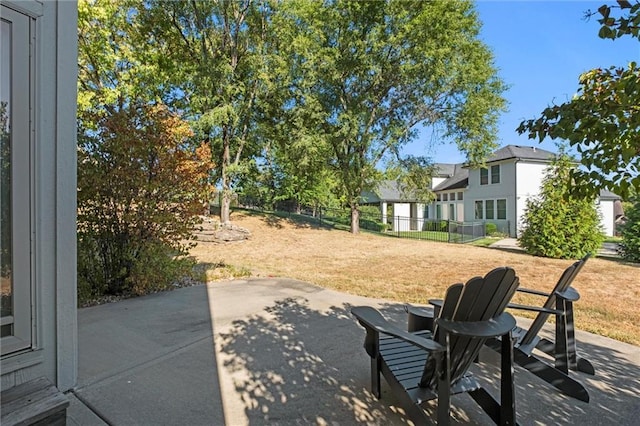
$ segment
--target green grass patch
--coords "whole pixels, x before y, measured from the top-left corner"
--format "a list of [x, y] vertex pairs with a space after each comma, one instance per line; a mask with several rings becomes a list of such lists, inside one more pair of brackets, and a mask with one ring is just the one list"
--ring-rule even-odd
[[623, 240], [623, 238], [619, 236], [606, 236], [603, 242], [608, 243], [621, 243]]
[[483, 247], [487, 247], [499, 241], [500, 241], [501, 238], [497, 237], [486, 237], [470, 242], [469, 244], [471, 245]]
[[[445, 242], [449, 242], [449, 233], [440, 231], [390, 231], [385, 234], [404, 238], [427, 240]], [[451, 234], [452, 241], [456, 241], [460, 239], [459, 235]], [[452, 238], [458, 238], [455, 240]]]

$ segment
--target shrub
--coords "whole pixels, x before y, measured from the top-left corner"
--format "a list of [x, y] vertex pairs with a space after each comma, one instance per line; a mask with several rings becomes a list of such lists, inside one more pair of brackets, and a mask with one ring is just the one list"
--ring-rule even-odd
[[187, 256], [192, 229], [205, 209], [208, 193], [210, 151], [206, 145], [198, 147], [188, 145], [191, 132], [186, 123], [161, 106], [147, 106], [122, 110], [97, 121], [97, 130], [80, 136], [78, 179], [78, 279], [79, 297], [83, 299], [109, 294], [139, 294], [164, 288], [187, 271], [193, 263]]
[[494, 223], [486, 223], [485, 226], [485, 234], [488, 235], [493, 235], [497, 233], [497, 225]]
[[627, 260], [634, 262], [640, 262], [640, 197], [637, 197], [632, 207], [625, 210], [627, 219], [627, 222], [622, 227], [622, 242], [620, 246], [623, 257]]
[[580, 258], [589, 253], [593, 254], [598, 250], [604, 240], [600, 224], [600, 218], [593, 199], [582, 198], [571, 193], [572, 184], [571, 173], [572, 164], [566, 155], [562, 155], [556, 159], [547, 172], [543, 180], [540, 195], [527, 200], [525, 212], [523, 218], [524, 228], [520, 238], [520, 245], [530, 254], [546, 257], [571, 259]]

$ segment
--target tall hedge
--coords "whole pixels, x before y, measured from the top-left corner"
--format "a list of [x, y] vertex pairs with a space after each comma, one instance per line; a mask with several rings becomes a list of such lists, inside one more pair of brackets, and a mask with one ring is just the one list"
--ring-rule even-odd
[[600, 222], [600, 214], [597, 209], [593, 198], [582, 198], [571, 193], [572, 185], [571, 172], [573, 165], [569, 158], [565, 155], [560, 155], [552, 164], [547, 171], [543, 180], [540, 194], [527, 200], [520, 240], [520, 244], [528, 253], [533, 255], [554, 258], [573, 259], [580, 258], [589, 253], [593, 254], [598, 250], [604, 239]]
[[630, 209], [625, 210], [627, 219], [627, 221], [623, 227], [621, 232], [623, 240], [621, 246], [623, 257], [627, 260], [634, 262], [640, 262], [640, 196], [636, 196], [635, 202]]

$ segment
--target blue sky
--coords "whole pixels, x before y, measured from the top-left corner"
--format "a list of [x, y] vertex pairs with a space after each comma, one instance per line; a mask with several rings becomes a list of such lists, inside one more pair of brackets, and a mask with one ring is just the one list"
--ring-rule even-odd
[[[635, 39], [628, 37], [615, 40], [602, 40], [597, 35], [600, 27], [595, 16], [588, 21], [583, 18], [586, 10], [596, 11], [602, 3], [615, 4], [613, 0], [587, 1], [531, 1], [478, 1], [476, 7], [483, 24], [481, 38], [493, 51], [495, 62], [501, 77], [511, 88], [504, 95], [509, 103], [509, 111], [502, 115], [499, 126], [499, 142], [501, 146], [509, 144], [533, 145], [556, 152], [555, 142], [548, 139], [539, 144], [537, 140], [531, 140], [515, 131], [522, 120], [538, 117], [543, 109], [554, 103], [562, 103], [570, 99], [578, 90], [578, 77], [582, 73], [593, 68], [626, 65], [631, 61], [640, 62], [640, 43]], [[463, 162], [464, 158], [453, 144], [432, 144], [430, 133], [426, 131], [404, 149], [405, 153], [430, 156], [435, 162], [448, 163]]]

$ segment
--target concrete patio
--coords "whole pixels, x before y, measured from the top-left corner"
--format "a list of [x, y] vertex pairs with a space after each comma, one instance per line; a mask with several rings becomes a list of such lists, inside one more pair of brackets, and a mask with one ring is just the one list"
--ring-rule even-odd
[[[252, 279], [212, 283], [79, 310], [79, 380], [74, 392], [68, 395], [72, 401], [67, 422], [72, 425], [144, 425], [381, 424], [407, 424], [383, 379], [383, 399], [377, 400], [369, 392], [369, 359], [362, 347], [364, 331], [348, 312], [353, 305], [373, 305], [402, 326], [406, 315], [400, 303], [347, 295], [290, 279]], [[574, 373], [589, 391], [591, 400], [588, 404], [566, 396], [523, 369], [516, 367], [517, 419], [523, 425], [546, 424], [633, 425], [640, 419], [640, 348], [595, 335], [577, 332], [579, 351], [595, 365], [596, 376]], [[453, 415], [458, 423], [493, 424], [467, 394], [453, 397]], [[482, 363], [474, 367], [482, 380], [497, 396], [498, 356], [484, 349]]]

